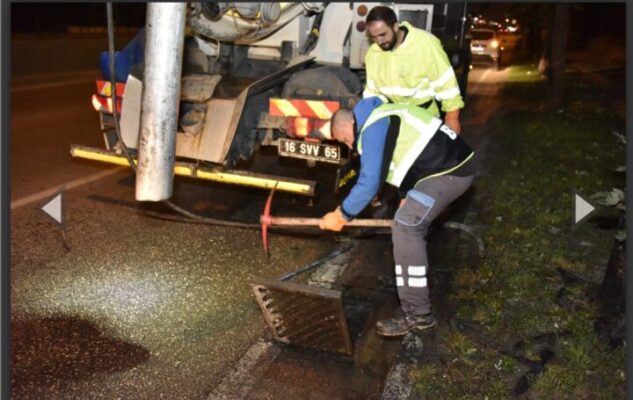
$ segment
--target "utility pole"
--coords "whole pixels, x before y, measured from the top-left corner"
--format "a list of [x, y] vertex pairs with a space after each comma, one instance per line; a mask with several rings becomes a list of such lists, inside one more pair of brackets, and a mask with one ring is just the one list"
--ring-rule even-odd
[[555, 110], [560, 110], [564, 108], [564, 102], [565, 98], [564, 87], [565, 82], [564, 75], [566, 60], [567, 40], [569, 24], [569, 15], [570, 5], [567, 3], [558, 3], [555, 7], [552, 30], [551, 55], [550, 65], [551, 71], [551, 88], [552, 92], [551, 101], [551, 107]]

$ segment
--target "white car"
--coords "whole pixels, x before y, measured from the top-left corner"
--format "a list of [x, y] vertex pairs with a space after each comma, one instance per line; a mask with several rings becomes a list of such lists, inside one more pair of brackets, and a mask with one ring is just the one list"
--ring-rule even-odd
[[473, 62], [484, 60], [491, 61], [494, 66], [499, 67], [503, 48], [499, 39], [495, 31], [491, 29], [470, 29], [470, 35], [471, 39], [470, 48]]

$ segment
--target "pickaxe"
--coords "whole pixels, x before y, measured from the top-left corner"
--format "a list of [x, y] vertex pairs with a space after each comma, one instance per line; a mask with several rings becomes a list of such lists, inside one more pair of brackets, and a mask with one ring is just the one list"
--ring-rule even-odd
[[[260, 222], [262, 227], [262, 243], [267, 256], [269, 256], [268, 234], [268, 226], [318, 226], [322, 218], [279, 217], [270, 216], [270, 210], [273, 196], [275, 191], [275, 187], [273, 187], [266, 201], [263, 214], [260, 218]], [[354, 219], [348, 222], [347, 222], [345, 226], [356, 227], [391, 227], [392, 220], [388, 219]]]

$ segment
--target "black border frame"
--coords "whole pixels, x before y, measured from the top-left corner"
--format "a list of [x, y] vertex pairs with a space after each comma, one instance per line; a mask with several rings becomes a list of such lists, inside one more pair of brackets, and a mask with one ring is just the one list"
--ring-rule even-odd
[[[2, 356], [0, 363], [0, 399], [10, 399], [10, 243], [10, 176], [9, 172], [10, 160], [10, 81], [11, 73], [10, 64], [11, 42], [11, 4], [19, 2], [14, 0], [0, 1], [0, 37], [2, 41], [0, 63], [0, 113], [1, 123], [0, 146], [0, 263], [1, 267], [0, 276], [0, 349]], [[633, 105], [629, 97], [633, 90], [633, 84], [630, 77], [633, 71], [631, 64], [633, 50], [633, 7], [626, 0], [612, 1], [612, 3], [625, 3], [626, 13], [626, 39], [627, 43], [626, 64], [627, 77], [626, 82], [626, 127], [629, 132], [633, 116]], [[633, 341], [633, 328], [627, 323], [626, 332], [626, 339], [629, 344], [626, 348], [626, 386], [627, 398], [633, 399], [633, 350], [630, 345]], [[626, 318], [630, 323], [633, 313], [633, 293], [630, 289], [626, 292]], [[626, 213], [626, 226], [629, 236], [633, 231], [633, 209], [628, 207]], [[633, 171], [633, 160], [631, 156], [631, 144], [629, 136], [626, 151], [626, 167], [628, 171]], [[631, 199], [633, 195], [632, 181], [629, 173], [626, 178], [627, 198]], [[499, 1], [490, 1], [490, 3], [546, 3], [550, 1]], [[633, 275], [630, 270], [627, 275], [626, 282], [629, 289], [633, 288]], [[629, 250], [626, 256], [627, 267], [633, 264], [633, 256]], [[577, 3], [593, 3], [585, 0], [559, 0], [560, 2]], [[81, 3], [81, 1], [66, 1], [70, 3]]]
[[0, 366], [0, 397], [5, 400], [10, 398], [10, 320], [10, 216], [9, 212], [10, 202], [10, 176], [9, 172], [10, 158], [10, 89], [10, 53], [11, 49], [10, 30], [10, 11], [11, 1], [6, 1], [1, 4], [0, 38], [2, 37], [0, 75], [0, 86], [1, 90], [0, 109], [2, 132], [0, 136], [0, 183], [1, 187], [0, 194], [0, 237], [1, 245], [0, 296], [1, 317], [0, 326], [0, 351], [2, 355]]

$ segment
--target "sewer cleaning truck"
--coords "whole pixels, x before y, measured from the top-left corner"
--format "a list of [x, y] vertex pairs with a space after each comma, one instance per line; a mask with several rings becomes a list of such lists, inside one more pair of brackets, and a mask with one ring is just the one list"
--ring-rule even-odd
[[[329, 119], [339, 107], [352, 107], [360, 98], [365, 82], [364, 56], [371, 43], [366, 34], [365, 18], [370, 9], [379, 4], [392, 6], [399, 18], [436, 35], [441, 41], [455, 71], [464, 96], [470, 61], [470, 50], [465, 35], [467, 4], [454, 2], [428, 4], [410, 3], [312, 2], [289, 3], [247, 2], [216, 2], [203, 0], [189, 3], [147, 3], [146, 27], [119, 51], [115, 52], [110, 33], [110, 51], [101, 54], [102, 79], [97, 82], [92, 104], [99, 116], [104, 148], [71, 145], [71, 154], [75, 157], [134, 167], [136, 171], [136, 199], [140, 201], [158, 201], [170, 198], [174, 175], [295, 193], [310, 196], [316, 196], [315, 181], [259, 173], [239, 167], [241, 160], [249, 160], [266, 146], [275, 146], [277, 157], [305, 160], [306, 169], [320, 168], [327, 164], [340, 168], [334, 189], [341, 187], [349, 178], [350, 153], [331, 139]], [[109, 29], [113, 26], [110, 10]]]

